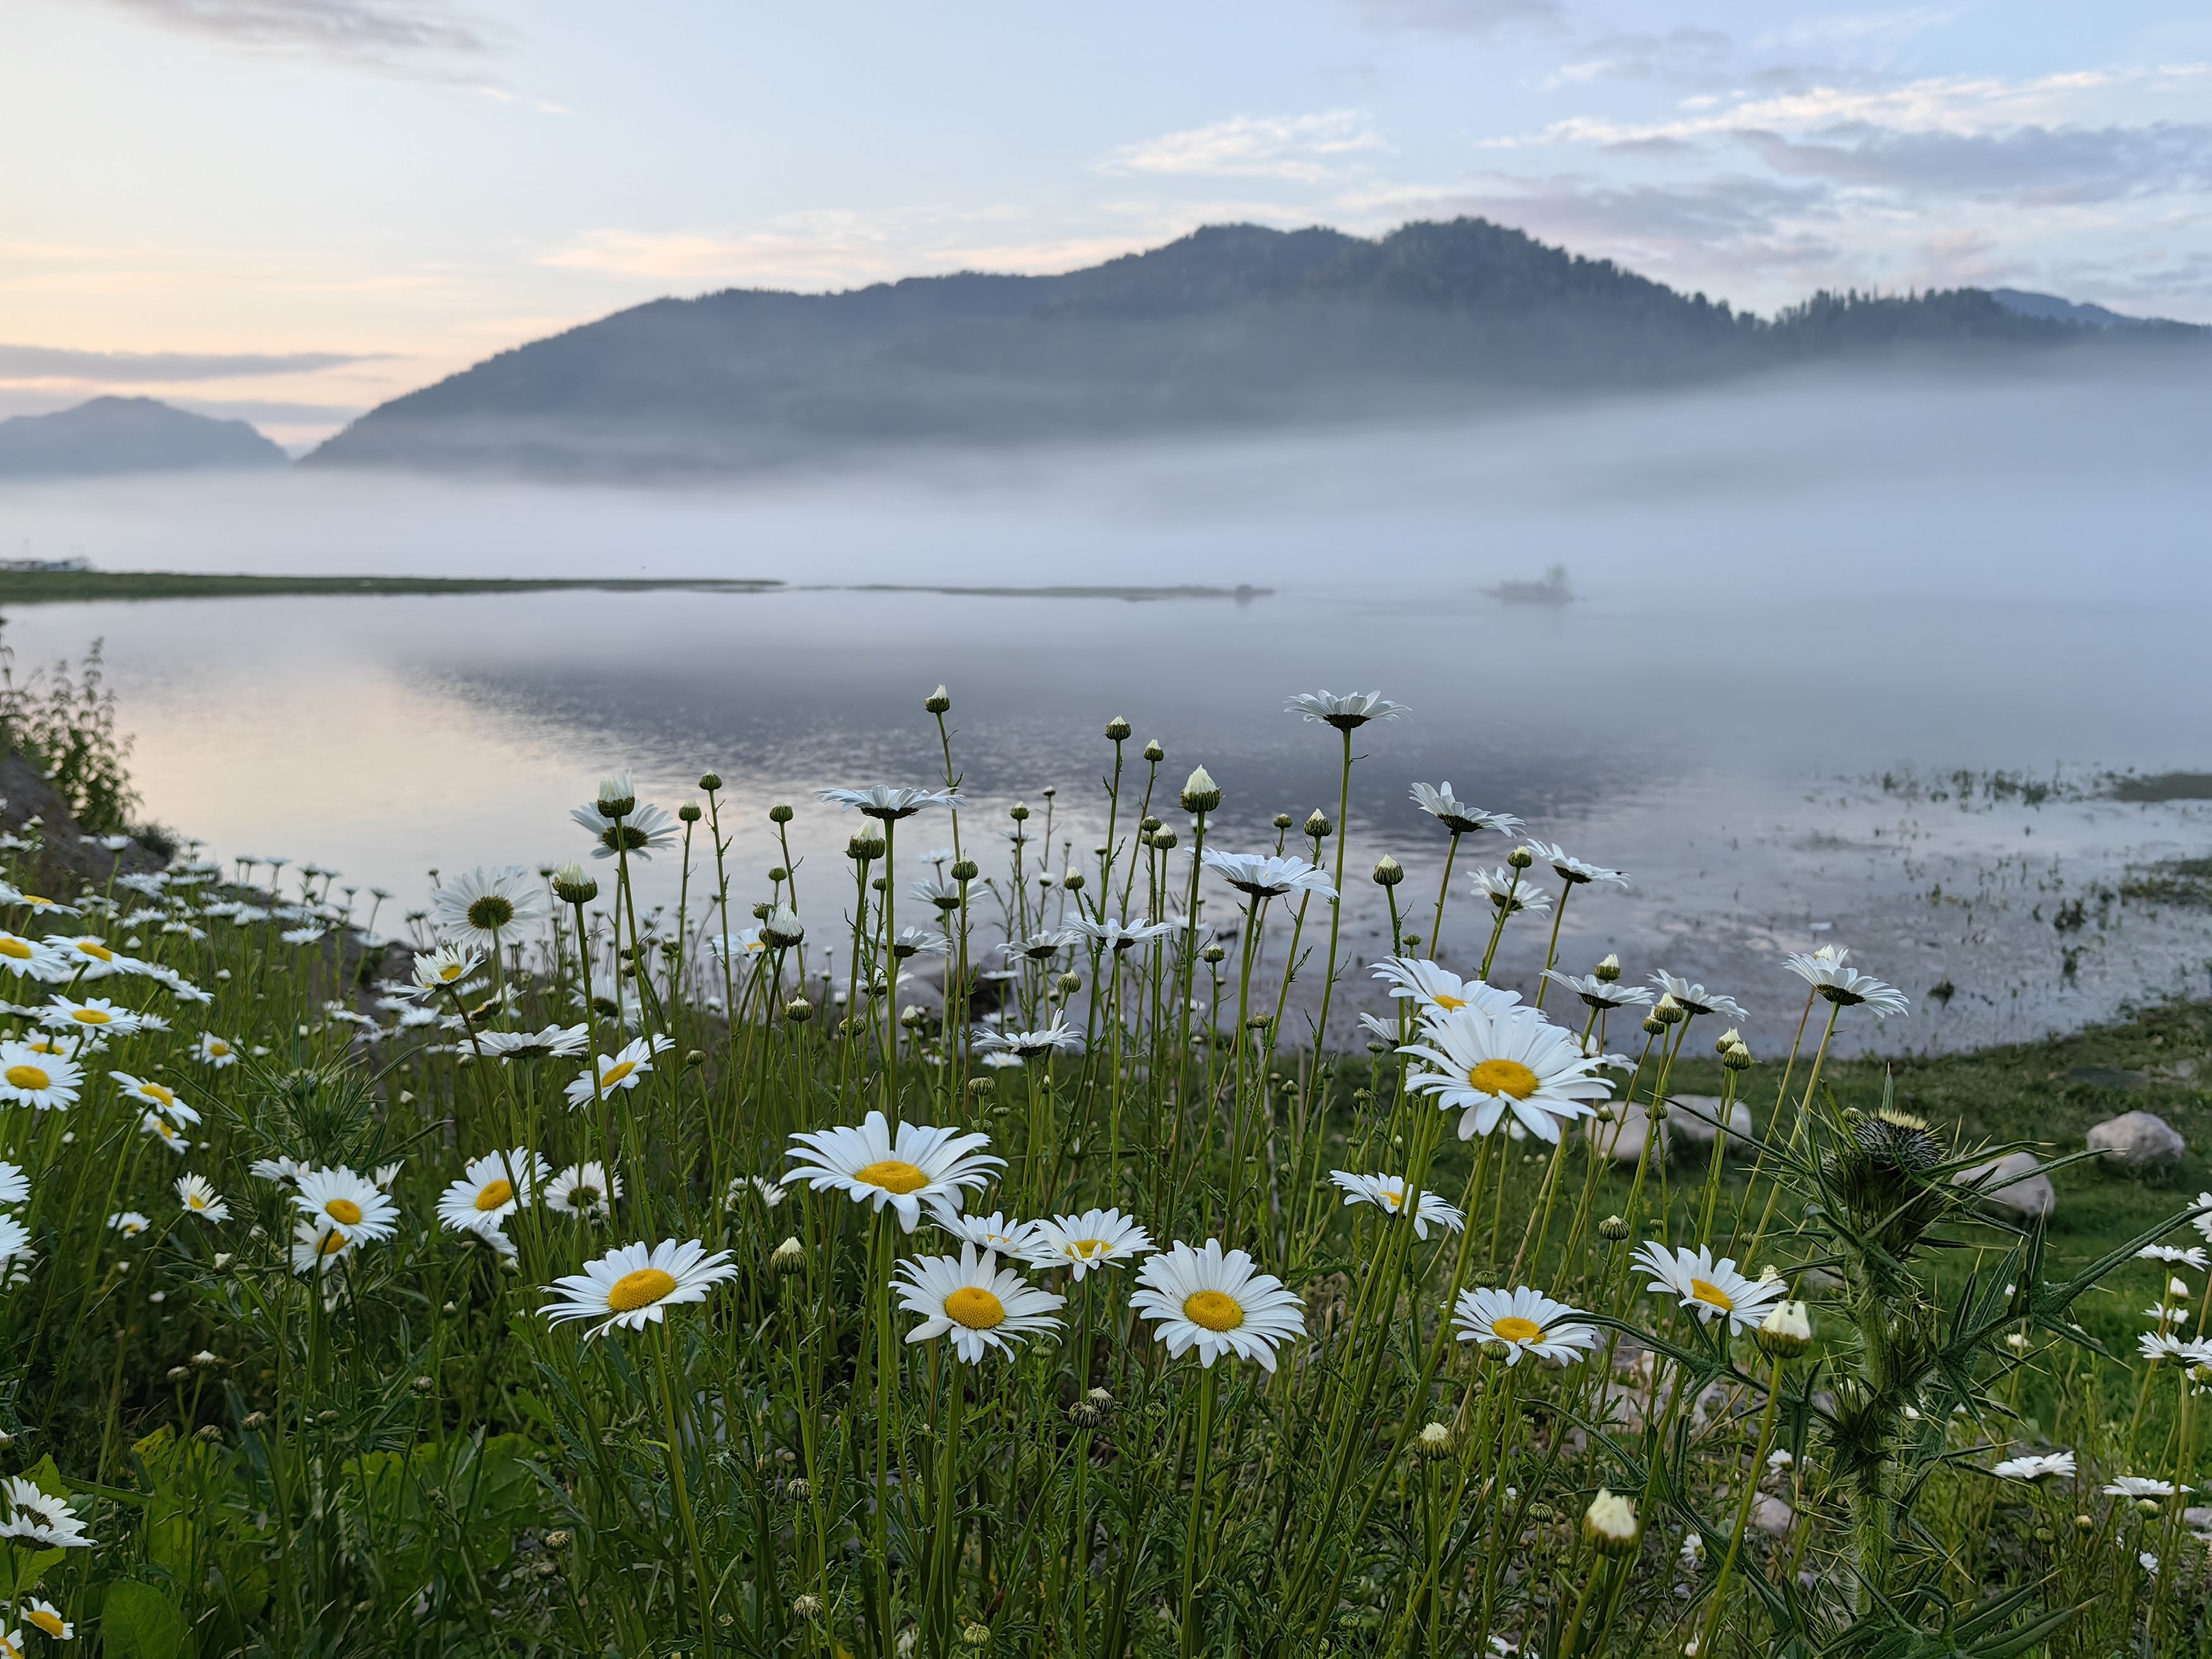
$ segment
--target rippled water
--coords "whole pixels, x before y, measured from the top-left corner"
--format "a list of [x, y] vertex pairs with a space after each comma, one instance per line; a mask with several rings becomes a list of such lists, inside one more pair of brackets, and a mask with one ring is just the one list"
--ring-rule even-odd
[[[1668, 965], [1751, 1002], [1757, 1039], [1782, 1042], [1798, 1008], [1778, 954], [1834, 940], [1916, 995], [1915, 1016], [1880, 1033], [1881, 1046], [1962, 1046], [2095, 1019], [2142, 995], [2206, 987], [2207, 915], [2118, 896], [2132, 870], [2212, 851], [2208, 806], [2094, 799], [2104, 770], [2212, 769], [2198, 681], [2212, 587], [2197, 547], [2209, 493], [2191, 448], [2212, 400], [2192, 385], [1826, 386], [1567, 411], [1513, 424], [991, 459], [654, 495], [296, 476], [248, 484], [168, 480], [0, 495], [0, 533], [50, 555], [80, 547], [104, 568], [774, 576], [780, 592], [192, 601], [19, 609], [8, 628], [21, 658], [71, 653], [103, 635], [149, 812], [228, 854], [286, 852], [420, 902], [430, 866], [553, 860], [580, 850], [566, 814], [605, 768], [626, 763], [669, 806], [712, 766], [740, 805], [739, 892], [765, 889], [764, 805], [827, 784], [932, 781], [940, 763], [921, 696], [946, 682], [975, 831], [1055, 785], [1056, 832], [1082, 860], [1095, 840], [1108, 715], [1165, 744], [1169, 783], [1203, 761], [1228, 793], [1217, 844], [1256, 848], [1273, 813], [1335, 806], [1336, 736], [1279, 712], [1289, 691], [1380, 688], [1413, 712], [1359, 734], [1350, 843], [1361, 950], [1376, 910], [1363, 872], [1389, 850], [1427, 906], [1443, 839], [1405, 798], [1411, 780], [1442, 781], [1637, 881], [1574, 899], [1562, 936], [1571, 967], [1615, 948], [1637, 972]], [[1262, 596], [1155, 601], [854, 591], [880, 581], [924, 585], [1258, 584]], [[2061, 777], [2075, 787], [2034, 806], [1931, 782], [1960, 769]], [[838, 815], [801, 806], [802, 885], [843, 880]], [[1502, 605], [1485, 588], [1565, 562], [1583, 597], [1561, 608]], [[1508, 978], [1541, 962], [1540, 928], [1504, 954]], [[1462, 894], [1446, 948], [1472, 945], [1478, 919]], [[2082, 926], [2053, 925], [2078, 897]]]

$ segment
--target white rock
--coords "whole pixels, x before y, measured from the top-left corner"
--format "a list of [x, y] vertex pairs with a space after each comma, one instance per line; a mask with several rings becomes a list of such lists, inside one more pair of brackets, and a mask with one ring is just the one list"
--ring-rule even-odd
[[[1720, 1097], [1691, 1096], [1677, 1096], [1671, 1101], [1667, 1127], [1670, 1141], [1678, 1136], [1680, 1140], [1709, 1149], [1715, 1137], [1716, 1128], [1722, 1120], [1723, 1102]], [[1752, 1132], [1752, 1120], [1748, 1106], [1740, 1101], [1729, 1106], [1726, 1121], [1734, 1143]]]
[[2168, 1122], [2155, 1115], [2137, 1109], [2095, 1125], [2087, 1133], [2087, 1148], [2102, 1152], [2113, 1161], [2132, 1168], [2146, 1168], [2178, 1160], [2186, 1150], [2185, 1140]]
[[1977, 1186], [1986, 1201], [2024, 1216], [2049, 1215], [2056, 1206], [2056, 1191], [2032, 1154], [2017, 1151], [2000, 1159], [1958, 1172], [1954, 1178], [1955, 1184]]
[[1751, 1526], [1777, 1538], [1788, 1533], [1796, 1518], [1794, 1510], [1785, 1499], [1773, 1494], [1761, 1493], [1753, 1499], [1750, 1516]]
[[[1600, 1152], [1617, 1164], [1633, 1165], [1643, 1157], [1651, 1121], [1643, 1104], [1615, 1104], [1612, 1109], [1622, 1115], [1613, 1123], [1601, 1123], [1593, 1119], [1584, 1121], [1586, 1129]], [[1660, 1124], [1660, 1147], [1662, 1152], [1667, 1144], [1668, 1124]]]

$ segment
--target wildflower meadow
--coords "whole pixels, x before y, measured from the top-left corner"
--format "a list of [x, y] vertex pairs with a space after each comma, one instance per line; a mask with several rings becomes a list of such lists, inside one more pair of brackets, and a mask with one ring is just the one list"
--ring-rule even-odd
[[[2197, 1533], [2211, 1194], [2092, 1257], [2057, 1249], [2045, 1219], [2003, 1202], [2021, 1144], [1968, 1140], [1900, 1090], [1838, 1091], [1834, 1051], [1911, 1006], [1842, 947], [1778, 959], [1768, 982], [1707, 988], [1658, 961], [1560, 961], [1562, 921], [1632, 879], [1443, 785], [1407, 780], [1395, 815], [1349, 822], [1364, 731], [1411, 712], [1374, 693], [1290, 698], [1340, 779], [1319, 808], [1234, 803], [1206, 772], [1115, 720], [1066, 739], [1066, 774], [1039, 811], [966, 799], [951, 699], [941, 687], [915, 709], [909, 775], [788, 802], [746, 798], [711, 774], [664, 803], [611, 775], [572, 814], [573, 862], [446, 872], [419, 915], [281, 857], [125, 866], [126, 836], [87, 842], [58, 887], [58, 821], [26, 824], [0, 847], [0, 1655], [229, 1656], [2103, 1656], [2204, 1651], [2207, 1549]], [[1344, 915], [1355, 885], [1389, 917], [1390, 951], [1352, 956]], [[799, 814], [849, 829], [842, 863], [792, 856]], [[1758, 1054], [1738, 1035], [1750, 1007], [1787, 1012], [1796, 1042]], [[1510, 983], [1498, 962], [1508, 934], [1547, 942], [1542, 974]], [[767, 821], [781, 861], [738, 868], [736, 830]], [[2085, 1316], [2091, 1294], [2126, 1298], [2128, 1336]]]

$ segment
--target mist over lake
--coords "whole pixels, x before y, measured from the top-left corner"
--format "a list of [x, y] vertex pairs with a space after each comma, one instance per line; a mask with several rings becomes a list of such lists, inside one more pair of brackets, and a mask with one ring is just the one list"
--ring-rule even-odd
[[[1003, 805], [1057, 785], [1054, 839], [1088, 859], [1109, 715], [1164, 744], [1164, 793], [1202, 761], [1227, 791], [1214, 845], [1260, 848], [1275, 811], [1334, 811], [1336, 737], [1278, 711], [1291, 691], [1378, 688], [1413, 713], [1360, 733], [1349, 866], [1362, 925], [1378, 920], [1364, 871], [1385, 851], [1406, 864], [1412, 905], [1432, 902], [1443, 838], [1405, 799], [1410, 781], [1439, 781], [1638, 881], [1631, 892], [1578, 896], [1562, 932], [1566, 967], [1617, 948], [1636, 975], [1666, 965], [1741, 996], [1769, 1042], [1796, 1014], [1779, 956], [1822, 942], [1848, 943], [1918, 1001], [1878, 1042], [1956, 1047], [2087, 1023], [2153, 991], [2203, 987], [2203, 915], [2118, 897], [2131, 872], [2212, 850], [2203, 804], [2112, 802], [2100, 775], [2212, 768], [2197, 672], [2212, 591], [2200, 544], [2212, 498], [2198, 455], [2212, 389], [2184, 372], [1783, 378], [1733, 390], [1573, 404], [1482, 422], [994, 453], [949, 449], [879, 465], [659, 492], [323, 473], [22, 486], [0, 492], [0, 542], [114, 570], [771, 578], [788, 586], [761, 594], [570, 592], [495, 598], [266, 599], [23, 607], [8, 616], [20, 666], [104, 639], [149, 815], [228, 854], [289, 854], [422, 902], [431, 864], [556, 860], [579, 850], [565, 811], [618, 764], [672, 809], [712, 766], [740, 805], [739, 890], [766, 889], [765, 805], [830, 784], [930, 781], [942, 766], [920, 699], [945, 681], [975, 826], [996, 833]], [[1156, 600], [854, 590], [879, 584], [927, 588], [1251, 586], [1251, 595]], [[843, 879], [839, 816], [802, 803], [802, 882]], [[1486, 589], [1565, 565], [1574, 604], [1505, 605]], [[2061, 787], [2036, 805], [1947, 782], [1954, 773], [2015, 775]], [[2062, 933], [2051, 918], [2079, 896], [2091, 921]], [[1462, 852], [1496, 864], [1505, 842]]]

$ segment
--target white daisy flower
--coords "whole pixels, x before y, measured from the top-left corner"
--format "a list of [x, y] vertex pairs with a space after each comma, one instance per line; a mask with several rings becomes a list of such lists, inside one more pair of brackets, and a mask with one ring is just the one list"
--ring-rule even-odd
[[297, 946], [301, 946], [318, 943], [327, 935], [328, 929], [320, 925], [313, 923], [282, 931], [278, 936], [283, 943]]
[[1459, 1340], [1504, 1344], [1507, 1364], [1516, 1364], [1525, 1352], [1562, 1365], [1580, 1361], [1597, 1340], [1596, 1328], [1577, 1322], [1585, 1316], [1571, 1306], [1554, 1300], [1525, 1285], [1509, 1291], [1492, 1286], [1463, 1291], [1455, 1306], [1454, 1322]]
[[440, 939], [494, 952], [507, 940], [547, 916], [550, 908], [543, 882], [521, 865], [472, 868], [439, 887], [431, 898], [431, 926]]
[[227, 1220], [229, 1215], [227, 1203], [204, 1177], [195, 1174], [189, 1174], [178, 1178], [173, 1186], [180, 1204], [185, 1210], [210, 1223], [218, 1223]]
[[49, 1029], [76, 1033], [88, 1032], [106, 1036], [125, 1036], [139, 1030], [145, 1023], [143, 1017], [106, 999], [91, 998], [78, 1001], [63, 995], [54, 995], [39, 1018], [41, 1024]]
[[542, 1158], [521, 1147], [476, 1158], [465, 1165], [464, 1176], [448, 1185], [438, 1202], [437, 1211], [441, 1224], [452, 1231], [481, 1231], [501, 1228], [507, 1218], [533, 1201], [538, 1188], [551, 1177], [550, 1165]]
[[703, 1302], [714, 1285], [737, 1273], [726, 1250], [708, 1254], [701, 1241], [665, 1241], [649, 1247], [641, 1242], [619, 1248], [585, 1265], [583, 1273], [558, 1278], [551, 1288], [560, 1294], [539, 1310], [550, 1321], [599, 1320], [586, 1334], [586, 1341], [616, 1328], [641, 1331], [647, 1323], [660, 1323], [670, 1305]]
[[888, 1204], [897, 1212], [903, 1231], [913, 1231], [925, 1202], [933, 1209], [961, 1210], [969, 1189], [979, 1190], [990, 1181], [989, 1169], [1003, 1166], [1006, 1160], [981, 1150], [990, 1144], [987, 1135], [902, 1122], [894, 1133], [881, 1111], [871, 1110], [860, 1127], [839, 1127], [793, 1135], [793, 1146], [786, 1155], [795, 1163], [786, 1179], [803, 1180], [813, 1189], [836, 1188], [881, 1211]]
[[[1405, 1213], [1407, 1186], [1403, 1176], [1388, 1174], [1368, 1175], [1340, 1170], [1330, 1171], [1330, 1179], [1346, 1193], [1345, 1205], [1371, 1204], [1395, 1216]], [[1425, 1241], [1432, 1224], [1451, 1232], [1460, 1231], [1465, 1224], [1463, 1213], [1433, 1191], [1424, 1191], [1419, 1194], [1413, 1213], [1413, 1224], [1417, 1237]]]
[[957, 1356], [969, 1364], [978, 1364], [993, 1347], [1012, 1357], [1012, 1339], [1054, 1328], [1062, 1322], [1053, 1312], [1065, 1304], [1063, 1297], [1030, 1285], [1012, 1269], [999, 1267], [996, 1254], [986, 1250], [979, 1258], [974, 1243], [963, 1241], [959, 1257], [939, 1256], [902, 1260], [896, 1265], [895, 1289], [903, 1311], [921, 1315], [923, 1322], [907, 1334], [907, 1342], [917, 1343], [950, 1334]]
[[2137, 1251], [2138, 1258], [2155, 1261], [2172, 1265], [2185, 1265], [2199, 1271], [2206, 1271], [2209, 1264], [2206, 1249], [2200, 1247], [2180, 1248], [2154, 1243]]
[[1509, 1111], [1529, 1133], [1551, 1144], [1560, 1141], [1562, 1123], [1592, 1114], [1588, 1102], [1609, 1097], [1613, 1085], [1599, 1075], [1601, 1062], [1584, 1054], [1576, 1036], [1530, 1010], [1514, 1008], [1495, 1017], [1471, 1007], [1426, 1016], [1419, 1034], [1422, 1040], [1398, 1050], [1434, 1068], [1413, 1073], [1407, 1080], [1411, 1091], [1434, 1095], [1439, 1109], [1462, 1111], [1458, 1135], [1464, 1139], [1494, 1132]]
[[485, 1055], [503, 1059], [572, 1058], [586, 1051], [590, 1028], [584, 1023], [568, 1026], [550, 1024], [534, 1032], [494, 1031], [479, 1033], [476, 1041]]
[[22, 1603], [19, 1610], [27, 1622], [52, 1639], [66, 1641], [74, 1638], [74, 1626], [62, 1615], [59, 1609], [51, 1602], [37, 1597], [28, 1597]]
[[1202, 863], [1243, 892], [1256, 897], [1276, 897], [1295, 891], [1311, 892], [1333, 900], [1338, 896], [1326, 872], [1297, 856], [1227, 854], [1207, 848], [1202, 855]]
[[1729, 997], [1708, 991], [1702, 986], [1662, 970], [1651, 975], [1651, 981], [1692, 1015], [1720, 1013], [1736, 1019], [1747, 1019], [1750, 1017], [1742, 1006]]
[[1011, 963], [1024, 960], [1041, 963], [1049, 961], [1085, 936], [1070, 927], [1042, 931], [1024, 938], [1007, 940], [998, 948]]
[[[28, 1231], [13, 1217], [0, 1215], [0, 1264], [21, 1263], [26, 1266], [35, 1258], [36, 1253], [30, 1246]], [[10, 1279], [9, 1283], [21, 1282], [21, 1270]]]
[[2076, 1473], [2075, 1458], [2072, 1450], [2063, 1450], [2052, 1454], [2024, 1455], [2003, 1460], [1993, 1465], [1989, 1473], [2001, 1479], [2034, 1483], [2056, 1476], [2073, 1477]]
[[128, 1237], [136, 1237], [148, 1230], [151, 1224], [150, 1218], [143, 1213], [134, 1210], [112, 1213], [107, 1219], [107, 1226]]
[[1146, 1229], [1115, 1208], [1092, 1209], [1079, 1214], [1058, 1216], [1034, 1224], [1034, 1240], [1023, 1254], [1030, 1265], [1038, 1268], [1069, 1267], [1075, 1280], [1080, 1283], [1090, 1268], [1134, 1258], [1157, 1249]]
[[76, 915], [82, 913], [79, 908], [38, 894], [19, 891], [9, 887], [0, 893], [0, 902], [20, 903], [36, 915]]
[[[2145, 1333], [2137, 1340], [2141, 1356], [2152, 1363], [2175, 1362], [2188, 1365], [2212, 1363], [2212, 1339], [2183, 1339], [2164, 1333]], [[2151, 1316], [2171, 1316], [2181, 1311], [2178, 1310], [2153, 1310]]]
[[1751, 1280], [1739, 1272], [1732, 1257], [1715, 1261], [1709, 1245], [1694, 1252], [1679, 1247], [1670, 1251], [1659, 1242], [1646, 1242], [1632, 1258], [1632, 1263], [1651, 1275], [1650, 1293], [1675, 1295], [1682, 1307], [1694, 1310], [1704, 1322], [1725, 1316], [1733, 1335], [1761, 1322], [1770, 1305], [1786, 1293], [1786, 1285], [1778, 1278]]
[[180, 1127], [196, 1124], [201, 1121], [199, 1113], [184, 1103], [167, 1086], [156, 1081], [140, 1079], [127, 1073], [117, 1072], [110, 1073], [112, 1079], [124, 1091], [126, 1096], [142, 1107], [149, 1107], [162, 1113]]
[[1542, 976], [1575, 993], [1589, 1006], [1608, 1011], [1626, 1006], [1649, 1006], [1655, 1000], [1655, 994], [1647, 988], [1628, 985], [1618, 981], [1607, 981], [1595, 975], [1571, 975], [1547, 969]]
[[448, 945], [415, 956], [411, 966], [413, 987], [411, 994], [419, 1000], [435, 993], [459, 987], [483, 964], [484, 957], [479, 951], [463, 945]]
[[955, 1237], [1007, 1258], [1025, 1260], [1036, 1243], [1041, 1223], [1013, 1219], [997, 1211], [988, 1215], [966, 1215], [950, 1208], [933, 1206], [933, 1220]]
[[1506, 913], [1549, 914], [1553, 902], [1547, 893], [1532, 885], [1524, 885], [1517, 879], [1521, 872], [1503, 865], [1492, 870], [1474, 869], [1468, 877], [1474, 890], [1498, 910]]
[[256, 1159], [249, 1165], [248, 1174], [254, 1177], [282, 1185], [295, 1182], [307, 1166], [299, 1161], [287, 1157]]
[[1533, 840], [1523, 849], [1538, 860], [1550, 865], [1559, 878], [1569, 885], [1599, 884], [1613, 884], [1625, 888], [1631, 884], [1626, 873], [1588, 862], [1567, 854], [1559, 845]]
[[30, 1195], [30, 1185], [26, 1173], [21, 1166], [12, 1162], [0, 1161], [0, 1207], [26, 1201]]
[[142, 1114], [139, 1125], [141, 1133], [154, 1138], [173, 1152], [181, 1155], [189, 1150], [192, 1143], [182, 1135], [168, 1118], [158, 1111], [148, 1110]]
[[1057, 1052], [1080, 1054], [1085, 1048], [1085, 1037], [1062, 1018], [1056, 1018], [1051, 1026], [1035, 1030], [1005, 1032], [978, 1026], [971, 1031], [971, 1047], [980, 1054], [1006, 1053], [1025, 1060]]
[[394, 1234], [398, 1212], [395, 1203], [371, 1181], [344, 1167], [302, 1170], [297, 1177], [298, 1190], [291, 1200], [316, 1226], [337, 1231], [350, 1244], [384, 1239]]
[[1079, 916], [1069, 921], [1068, 928], [1099, 948], [1116, 954], [1164, 937], [1176, 930], [1170, 922], [1153, 922], [1142, 917], [1131, 920], [1109, 918], [1097, 921]]
[[957, 809], [965, 803], [957, 791], [939, 791], [878, 785], [864, 789], [825, 788], [815, 791], [818, 798], [846, 810], [859, 809], [865, 815], [880, 821], [898, 821], [927, 808]]
[[1424, 1007], [1449, 1012], [1470, 1006], [1494, 1015], [1522, 1002], [1519, 993], [1491, 985], [1479, 978], [1465, 979], [1428, 959], [1392, 957], [1373, 964], [1373, 976], [1391, 984], [1391, 998], [1419, 1001]]
[[313, 1270], [319, 1273], [341, 1263], [353, 1247], [349, 1239], [334, 1225], [318, 1225], [315, 1222], [303, 1219], [295, 1224], [290, 1252], [294, 1273], [304, 1274]]
[[21, 1042], [0, 1041], [0, 1102], [46, 1109], [64, 1109], [76, 1102], [82, 1080], [82, 1067], [72, 1059]]
[[553, 1212], [584, 1218], [603, 1218], [611, 1215], [611, 1202], [621, 1198], [623, 1188], [618, 1175], [608, 1170], [604, 1164], [595, 1161], [567, 1166], [553, 1177], [546, 1189], [545, 1204]]
[[1864, 1006], [1879, 1019], [1909, 1012], [1909, 1000], [1903, 993], [1871, 975], [1863, 975], [1845, 966], [1839, 957], [1824, 959], [1817, 955], [1794, 954], [1785, 958], [1785, 968], [1805, 981], [1819, 996], [1841, 1006]]
[[730, 933], [710, 936], [704, 942], [706, 951], [719, 961], [738, 962], [763, 952], [768, 949], [760, 929], [757, 927]]
[[35, 982], [54, 983], [70, 977], [76, 969], [47, 940], [31, 939], [0, 929], [0, 969]]
[[1241, 1249], [1223, 1252], [1218, 1239], [1209, 1238], [1200, 1249], [1179, 1241], [1143, 1263], [1130, 1308], [1153, 1322], [1173, 1358], [1196, 1348], [1201, 1364], [1208, 1367], [1224, 1354], [1255, 1360], [1271, 1373], [1275, 1368], [1278, 1346], [1304, 1335], [1303, 1302], [1273, 1275], [1255, 1270], [1251, 1257]]
[[239, 1060], [236, 1047], [228, 1040], [204, 1031], [196, 1042], [194, 1052], [197, 1060], [214, 1069], [223, 1069], [235, 1065]]
[[622, 854], [648, 862], [653, 852], [674, 847], [680, 836], [678, 821], [655, 805], [634, 803], [630, 811], [618, 819], [602, 812], [593, 805], [572, 809], [571, 819], [594, 836], [592, 856], [596, 859], [611, 859]]
[[[2124, 1497], [2133, 1498], [2172, 1497], [2176, 1494], [2177, 1488], [2172, 1482], [2160, 1479], [2122, 1475], [2100, 1488], [2104, 1495]], [[2184, 1486], [2178, 1490], [2185, 1492], [2194, 1492], [2194, 1487]]]
[[1324, 690], [1317, 692], [1292, 695], [1285, 703], [1285, 711], [1301, 714], [1309, 723], [1324, 723], [1347, 733], [1374, 720], [1394, 720], [1408, 712], [1406, 706], [1382, 697], [1379, 692], [1335, 694]]
[[1510, 836], [1523, 829], [1522, 822], [1510, 814], [1491, 812], [1461, 801], [1454, 794], [1448, 781], [1437, 787], [1419, 782], [1411, 785], [1410, 798], [1417, 806], [1438, 820], [1455, 835], [1491, 830]]
[[21, 1477], [9, 1477], [0, 1483], [0, 1495], [5, 1498], [9, 1513], [0, 1523], [0, 1535], [49, 1548], [90, 1547], [95, 1541], [84, 1534], [83, 1524], [66, 1499], [45, 1493], [33, 1480]]
[[[597, 1057], [598, 1094], [603, 1096], [616, 1091], [635, 1089], [653, 1069], [653, 1057], [673, 1047], [672, 1040], [657, 1033], [653, 1037], [633, 1039], [614, 1055], [602, 1054]], [[592, 1071], [587, 1070], [566, 1086], [565, 1095], [572, 1108], [589, 1104], [595, 1097]]]

